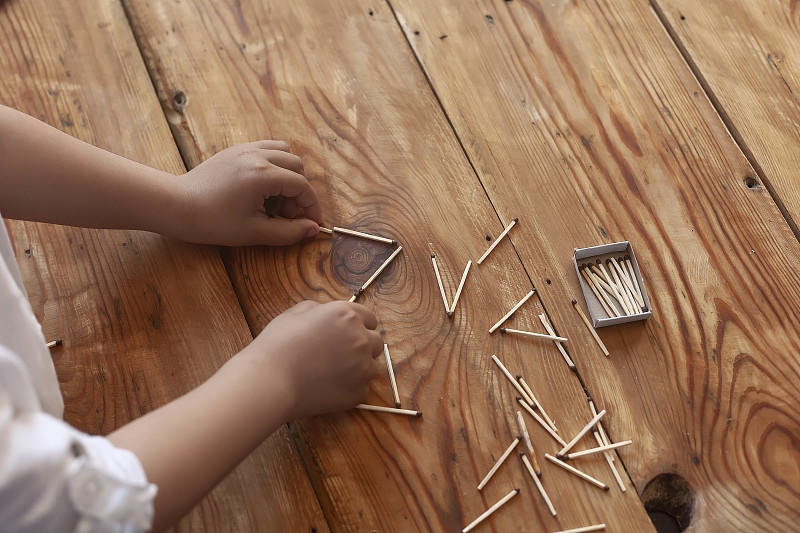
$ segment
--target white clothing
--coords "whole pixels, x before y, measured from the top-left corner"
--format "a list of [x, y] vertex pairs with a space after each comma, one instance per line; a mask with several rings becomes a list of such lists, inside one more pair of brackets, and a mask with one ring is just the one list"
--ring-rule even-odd
[[114, 447], [107, 439], [82, 433], [63, 421], [63, 402], [54, 368], [42, 332], [29, 303], [4, 223], [0, 220], [0, 533], [70, 531], [81, 533], [96, 532], [134, 533], [150, 529], [153, 516], [153, 501], [157, 488], [148, 482], [140, 462], [132, 452]]

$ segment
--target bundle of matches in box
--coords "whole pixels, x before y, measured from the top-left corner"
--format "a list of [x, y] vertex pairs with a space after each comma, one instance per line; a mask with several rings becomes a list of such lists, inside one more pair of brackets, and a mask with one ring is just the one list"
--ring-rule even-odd
[[619, 317], [627, 315], [633, 315], [647, 311], [639, 285], [629, 256], [615, 258], [608, 258], [604, 267], [602, 260], [596, 259], [595, 264], [589, 263], [580, 264], [579, 268], [582, 275], [609, 316]]

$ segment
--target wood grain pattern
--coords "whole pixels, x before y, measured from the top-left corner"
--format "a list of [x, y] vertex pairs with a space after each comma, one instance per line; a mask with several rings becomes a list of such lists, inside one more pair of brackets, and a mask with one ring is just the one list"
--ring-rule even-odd
[[[594, 2], [478, 1], [467, 4], [455, 1], [393, 0], [391, 4], [496, 208], [502, 213], [511, 212], [530, 218], [529, 230], [515, 235], [515, 245], [552, 319], [572, 334], [572, 347], [586, 345], [574, 358], [591, 394], [610, 412], [607, 421], [614, 439], [632, 435], [636, 446], [620, 454], [639, 491], [653, 476], [665, 472], [681, 474], [695, 489], [691, 531], [784, 531], [795, 528], [800, 518], [800, 419], [794, 406], [800, 398], [798, 349], [800, 345], [800, 286], [796, 274], [800, 247], [767, 190], [749, 190], [742, 181], [753, 173], [651, 8], [639, 1], [611, 0]], [[597, 358], [597, 350], [569, 304], [579, 288], [571, 262], [572, 248], [628, 239], [633, 243], [654, 306], [651, 321], [602, 329], [601, 334], [612, 355]]]
[[722, 1], [696, 2], [681, 0], [653, 0], [653, 4], [700, 79], [741, 147], [753, 162], [760, 176], [752, 176], [755, 180], [750, 187], [758, 187], [762, 178], [797, 235], [800, 235], [800, 182], [797, 171], [800, 166], [800, 34], [800, 4], [795, 0], [776, 0], [765, 2], [726, 2]]
[[[518, 459], [504, 466], [480, 494], [475, 486], [516, 434], [514, 391], [489, 358], [496, 352], [513, 371], [524, 373], [564, 435], [572, 436], [591, 418], [583, 389], [552, 343], [488, 335], [488, 328], [531, 288], [512, 246], [535, 230], [527, 215], [483, 265], [473, 267], [452, 322], [445, 314], [428, 254], [436, 252], [450, 301], [468, 259], [477, 259], [517, 212], [501, 210], [499, 219], [458, 145], [387, 4], [365, 2], [160, 2], [132, 0], [125, 3], [182, 153], [190, 166], [230, 144], [261, 138], [289, 139], [294, 152], [303, 157], [307, 174], [321, 196], [328, 222], [396, 238], [405, 250], [359, 300], [376, 311], [391, 351], [403, 406], [423, 410], [421, 420], [358, 411], [300, 421], [292, 427], [333, 531], [458, 531], [516, 485], [524, 492], [483, 526], [488, 531], [559, 530], [604, 520], [618, 531], [647, 531], [653, 529], [634, 492], [603, 492], [546, 463], [543, 482], [560, 514], [552, 519]], [[252, 329], [259, 330], [274, 316], [305, 297], [320, 301], [347, 298], [391, 252], [389, 247], [357, 239], [324, 236], [288, 249], [247, 248], [228, 251], [223, 257]], [[517, 328], [541, 331], [536, 315], [544, 310], [534, 297], [512, 319]], [[558, 451], [557, 444], [529, 419], [532, 437], [539, 454]], [[384, 405], [393, 403], [387, 377], [373, 382], [369, 402]], [[586, 462], [585, 469], [593, 476], [612, 480], [603, 460]], [[186, 96], [185, 105], [174, 104], [177, 92]], [[554, 320], [557, 332], [564, 332], [561, 321]]]
[[[208, 378], [225, 360], [246, 345], [252, 338], [218, 253], [211, 247], [194, 246], [139, 232], [99, 231], [14, 221], [6, 221], [32, 305], [48, 339], [64, 338], [64, 347], [54, 351], [54, 359], [66, 406], [65, 419], [83, 431], [102, 435], [184, 393]], [[136, 160], [176, 173], [184, 169], [120, 4], [112, 1], [85, 3], [82, 10], [67, 2], [5, 1], [0, 6], [0, 100], [87, 141]], [[271, 438], [177, 526], [177, 531], [327, 531], [327, 527], [286, 429]]]

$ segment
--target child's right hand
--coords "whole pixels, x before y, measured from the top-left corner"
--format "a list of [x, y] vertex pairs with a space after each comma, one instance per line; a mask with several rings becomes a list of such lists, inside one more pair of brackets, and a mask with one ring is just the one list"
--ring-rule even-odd
[[257, 390], [263, 389], [265, 381], [279, 387], [286, 400], [287, 421], [298, 417], [342, 411], [353, 407], [365, 399], [368, 389], [368, 382], [379, 374], [383, 366], [374, 358], [383, 352], [383, 337], [376, 330], [378, 324], [375, 315], [362, 305], [345, 302], [318, 303], [305, 301], [284, 312], [267, 325], [252, 343], [235, 358], [244, 364], [245, 376]]

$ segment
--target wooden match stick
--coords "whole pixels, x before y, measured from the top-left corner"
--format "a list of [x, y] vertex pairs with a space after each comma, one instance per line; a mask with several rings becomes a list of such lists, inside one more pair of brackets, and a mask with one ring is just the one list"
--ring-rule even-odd
[[[569, 367], [572, 371], [576, 372], [576, 367], [574, 363], [569, 356], [560, 341], [554, 338], [554, 342], [562, 356], [565, 360]], [[551, 335], [555, 336], [555, 332], [554, 329], [544, 313], [539, 315], [539, 318], [545, 328]]]
[[463, 273], [458, 287], [452, 304], [449, 310], [449, 315], [451, 316], [455, 309], [457, 303], [460, 297], [469, 271], [471, 267], [472, 261], [468, 259], [468, 262]]
[[387, 344], [384, 344], [384, 355], [390, 380], [395, 402], [395, 407], [400, 408], [401, 406], [394, 372], [392, 362]]
[[595, 275], [598, 283], [618, 301], [624, 313], [628, 315], [631, 313], [628, 302], [621, 294], [617, 288], [613, 279], [608, 273], [599, 258], [596, 265], [589, 265]]
[[488, 482], [511, 453], [514, 449], [520, 442], [520, 438], [518, 435], [514, 440], [495, 463], [480, 483], [477, 488], [480, 491]]
[[530, 404], [532, 403], [532, 401], [524, 390], [517, 382], [496, 355], [492, 355], [492, 359], [515, 388], [522, 398]]
[[384, 262], [362, 286], [356, 294], [356, 296], [365, 290], [382, 272], [394, 259], [402, 250], [402, 246], [398, 246], [397, 248]]
[[[602, 424], [598, 423], [597, 422], [596, 426], [603, 441], [603, 444], [605, 445], [612, 444], [606, 433], [604, 429]], [[594, 403], [592, 397], [588, 396], [588, 401], [590, 408], [593, 417], [597, 417], [598, 413]]]
[[332, 229], [322, 226], [320, 226], [319, 229], [320, 232], [328, 234], [332, 234], [334, 233]]
[[[605, 297], [607, 303], [612, 309], [617, 317], [623, 316], [623, 313], [627, 315], [627, 311], [622, 302], [620, 302], [614, 294], [615, 290], [602, 278], [602, 273], [593, 265], [589, 264], [586, 269], [598, 289]], [[616, 301], [620, 309], [618, 312], [613, 302]]]
[[532, 407], [540, 412], [542, 416], [555, 432], [558, 432], [558, 430], [554, 423], [547, 414], [540, 403], [535, 396], [532, 390], [520, 374], [517, 374], [516, 377], [518, 381], [528, 394], [532, 401]]
[[546, 453], [543, 455], [553, 463], [594, 485], [608, 492], [609, 488], [610, 487], [602, 482], [562, 461]]
[[[615, 465], [613, 455], [611, 452], [606, 451], [603, 454], [621, 491], [626, 493], [626, 488], [622, 479]], [[599, 431], [594, 431], [593, 433], [597, 442], [600, 447], [604, 445], [603, 439], [600, 435]]]
[[450, 307], [443, 287], [443, 283], [441, 277], [438, 267], [435, 254], [431, 253], [431, 259], [433, 267], [442, 298], [446, 313], [448, 314], [448, 317], [451, 316]]
[[624, 260], [625, 264], [630, 272], [630, 276], [632, 284], [642, 300], [643, 302], [643, 295], [642, 290], [637, 280], [636, 273], [631, 260], [630, 256], [627, 255], [620, 259]]
[[561, 457], [564, 461], [590, 455], [600, 453], [632, 444], [632, 440], [626, 440], [607, 445], [603, 445], [598, 447], [576, 452], [565, 454]]
[[609, 261], [619, 275], [621, 280], [625, 285], [631, 298], [638, 304], [639, 308], [644, 308], [644, 303], [642, 297], [635, 289], [633, 280], [630, 279], [627, 269], [622, 266], [614, 258], [610, 258]]
[[613, 267], [610, 259], [605, 262], [615, 283], [615, 286], [620, 294], [625, 300], [629, 310], [630, 314], [635, 314], [639, 312], [635, 300], [630, 293], [630, 292], [625, 286], [617, 271]]
[[557, 453], [557, 456], [560, 457], [567, 453], [595, 424], [607, 413], [604, 409], [597, 415], [588, 423], [584, 427], [574, 438]]
[[514, 225], [518, 222], [518, 218], [514, 218], [511, 222], [495, 240], [481, 257], [476, 261], [479, 266], [499, 243], [508, 233]]
[[539, 466], [531, 440], [529, 435], [521, 412], [516, 411], [518, 427], [528, 450], [534, 465], [537, 476], [541, 476], [541, 470]]
[[527, 457], [524, 453], [520, 453], [520, 456], [529, 474], [533, 480], [535, 484], [546, 504], [553, 517], [556, 516], [556, 512], [549, 497], [544, 489], [538, 476]]
[[517, 397], [517, 400], [530, 415], [552, 436], [560, 445], [565, 446], [566, 442], [540, 417], [533, 410], [529, 405], [524, 403], [523, 399], [521, 397]]
[[594, 339], [603, 352], [606, 357], [608, 357], [609, 353], [606, 347], [600, 338], [592, 324], [588, 319], [581, 309], [577, 304], [577, 300], [573, 299], [572, 304], [574, 308], [579, 315], [582, 320], [585, 324], [592, 335]]
[[559, 531], [554, 533], [588, 533], [603, 530], [606, 528], [605, 523], [595, 525], [587, 526], [566, 530]]
[[46, 344], [47, 348], [49, 349], [60, 346], [64, 343], [62, 339], [56, 339], [58, 340], [51, 341]]
[[379, 236], [369, 234], [358, 231], [334, 226], [332, 232], [342, 233], [353, 236], [376, 241], [385, 243], [393, 245], [398, 244], [396, 240], [391, 239]]
[[600, 289], [596, 286], [585, 265], [582, 265], [578, 268], [581, 274], [608, 316], [608, 317], [612, 318], [620, 315], [614, 309], [612, 312], [613, 306], [609, 307], [604, 296], [601, 295]]
[[495, 324], [489, 329], [489, 333], [492, 333], [504, 322], [522, 306], [528, 299], [532, 297], [535, 292], [535, 289], [533, 289], [525, 296], [508, 312]]
[[510, 500], [512, 498], [519, 493], [520, 489], [516, 488], [513, 490], [482, 514], [471, 523], [462, 530], [462, 533], [467, 533], [473, 529], [484, 520]]
[[504, 334], [511, 334], [529, 337], [555, 341], [560, 342], [565, 342], [569, 340], [566, 338], [557, 336], [553, 334], [542, 334], [538, 333], [519, 330], [506, 328], [500, 328], [500, 332]]
[[417, 411], [405, 409], [401, 409], [388, 407], [378, 406], [366, 404], [359, 404], [354, 407], [357, 409], [378, 412], [411, 416], [416, 417], [422, 417], [422, 411]]

